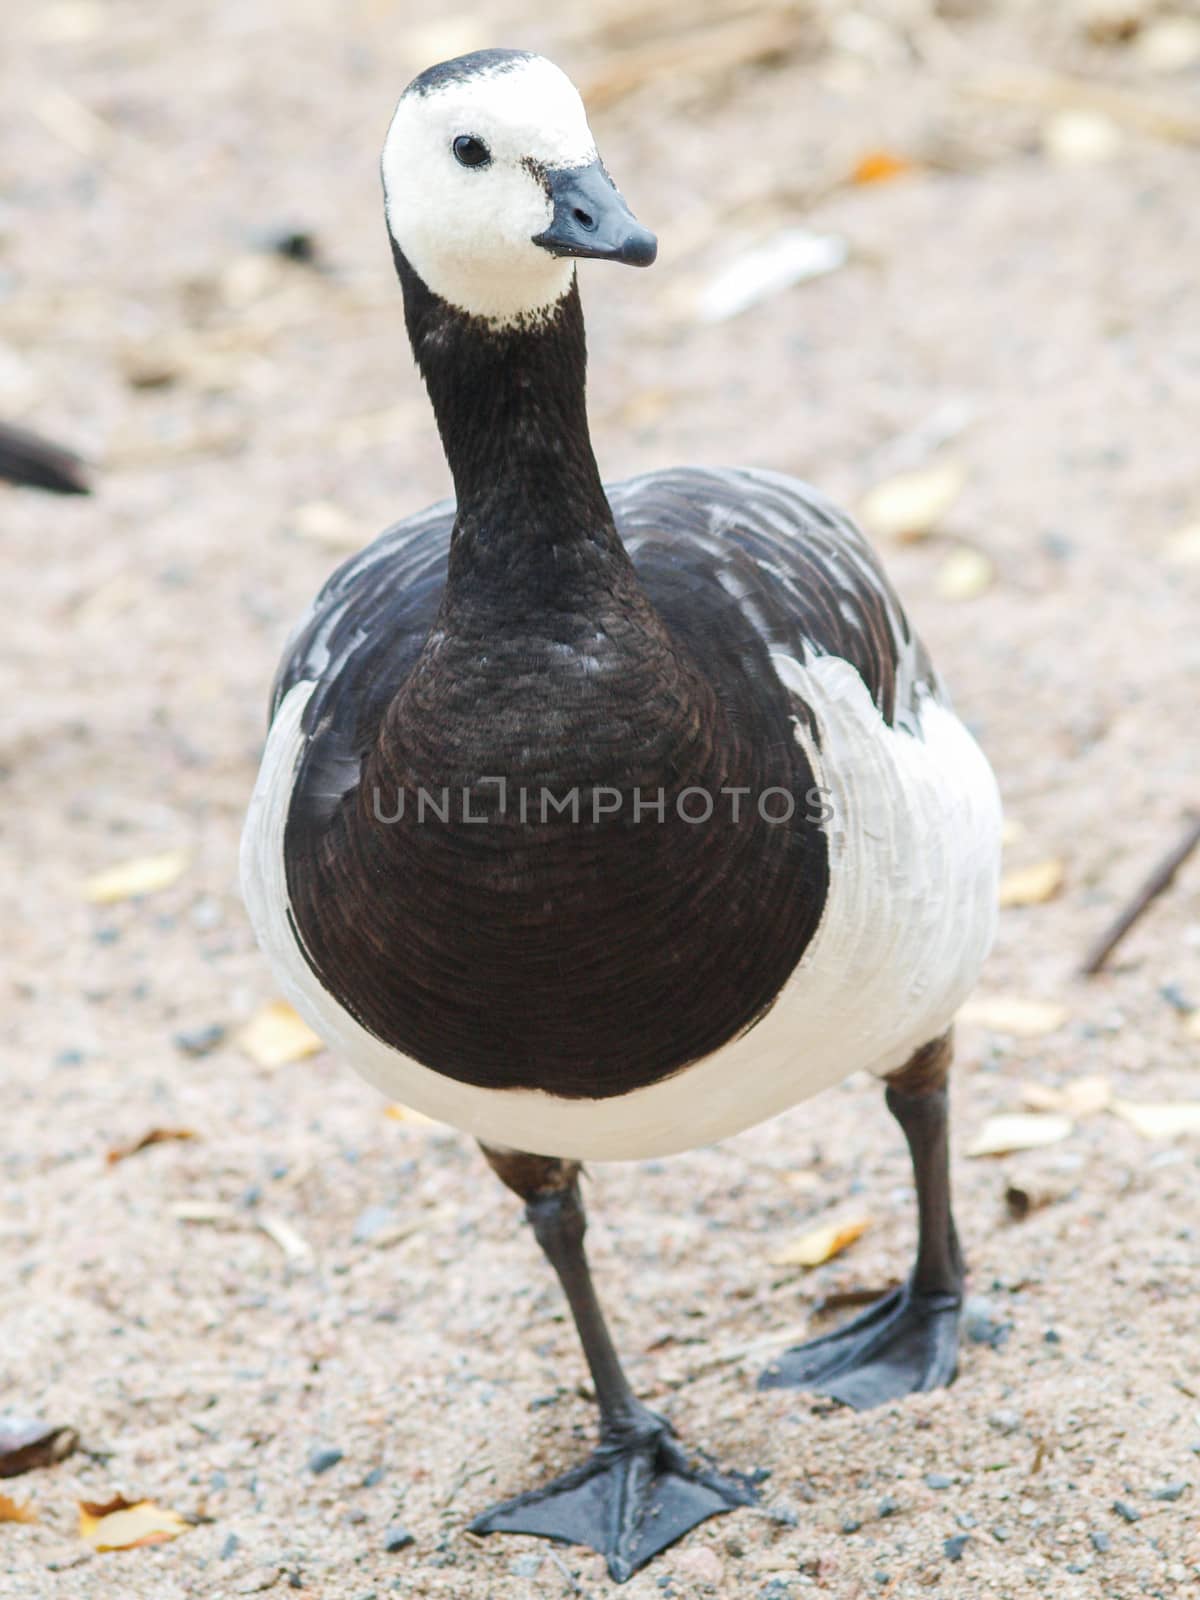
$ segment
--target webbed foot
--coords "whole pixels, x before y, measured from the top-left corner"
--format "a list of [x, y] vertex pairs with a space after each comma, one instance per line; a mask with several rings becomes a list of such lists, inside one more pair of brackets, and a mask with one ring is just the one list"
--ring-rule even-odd
[[801, 1388], [825, 1394], [859, 1410], [868, 1409], [910, 1394], [948, 1386], [956, 1374], [961, 1297], [957, 1294], [922, 1292], [909, 1283], [893, 1291], [839, 1329], [786, 1351], [760, 1375], [759, 1388]]
[[692, 1464], [665, 1420], [648, 1411], [634, 1425], [610, 1436], [584, 1463], [542, 1487], [523, 1493], [484, 1512], [470, 1526], [478, 1535], [499, 1532], [529, 1534], [589, 1546], [605, 1556], [611, 1578], [621, 1584], [662, 1551], [709, 1517], [756, 1502], [756, 1494], [748, 1481]]

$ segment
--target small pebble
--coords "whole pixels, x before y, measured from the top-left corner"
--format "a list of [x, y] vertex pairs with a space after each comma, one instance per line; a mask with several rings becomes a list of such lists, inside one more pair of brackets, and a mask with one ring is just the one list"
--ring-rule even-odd
[[1111, 1537], [1104, 1531], [1092, 1531], [1089, 1536], [1094, 1549], [1100, 1553], [1106, 1553], [1111, 1547]]
[[316, 1475], [321, 1475], [336, 1466], [344, 1457], [344, 1452], [338, 1447], [322, 1447], [314, 1450], [310, 1455], [307, 1463], [309, 1471]]
[[362, 1488], [372, 1488], [378, 1485], [382, 1481], [385, 1474], [385, 1470], [382, 1466], [378, 1466], [367, 1473], [362, 1482]]
[[724, 1547], [727, 1554], [734, 1558], [739, 1558], [744, 1557], [746, 1551], [744, 1543], [739, 1538], [731, 1537], [726, 1540]]
[[948, 1538], [943, 1541], [943, 1549], [946, 1559], [953, 1563], [960, 1562], [964, 1550], [971, 1536], [967, 1534], [959, 1534]]
[[1072, 1575], [1079, 1575], [1087, 1572], [1090, 1566], [1090, 1562], [1086, 1561], [1076, 1562], [1068, 1563], [1065, 1570]]
[[991, 1530], [993, 1538], [998, 1542], [1003, 1543], [1009, 1539], [1011, 1530], [1006, 1525], [996, 1525]]
[[790, 1586], [781, 1579], [772, 1579], [759, 1592], [758, 1600], [791, 1600], [792, 1591]]
[[1127, 1522], [1135, 1523], [1141, 1519], [1141, 1512], [1124, 1501], [1113, 1501], [1112, 1509]]
[[955, 1520], [958, 1526], [963, 1529], [973, 1529], [977, 1524], [977, 1520], [970, 1512], [962, 1512], [957, 1515]]
[[785, 1501], [779, 1501], [767, 1509], [767, 1515], [778, 1524], [791, 1528], [797, 1527], [799, 1519], [798, 1512], [792, 1505]]
[[225, 1560], [231, 1559], [237, 1551], [240, 1545], [240, 1541], [236, 1533], [230, 1533], [224, 1542], [219, 1553], [220, 1559]]
[[398, 1222], [397, 1214], [392, 1208], [381, 1205], [369, 1205], [358, 1215], [353, 1227], [352, 1238], [354, 1243], [367, 1243], [378, 1237]]
[[675, 1567], [678, 1573], [690, 1581], [718, 1588], [722, 1586], [724, 1578], [724, 1569], [718, 1555], [707, 1545], [695, 1545], [677, 1554], [675, 1561]]
[[1002, 1409], [992, 1412], [987, 1419], [989, 1426], [1003, 1435], [1010, 1435], [1018, 1431], [1021, 1426], [1021, 1416], [1013, 1410]]
[[[384, 1533], [383, 1547], [386, 1553], [395, 1553], [415, 1544], [415, 1536], [401, 1523], [397, 1522], [390, 1525]], [[533, 1570], [527, 1574], [517, 1574], [532, 1576], [541, 1562], [541, 1555], [520, 1557], [524, 1561], [534, 1560]]]
[[1184, 1480], [1167, 1484], [1151, 1492], [1150, 1499], [1155, 1501], [1173, 1503], [1179, 1500], [1186, 1491], [1189, 1486]]
[[200, 1058], [212, 1052], [223, 1042], [227, 1033], [226, 1027], [218, 1022], [207, 1025], [174, 1033], [172, 1042], [181, 1053], [192, 1058]]
[[1161, 996], [1178, 1013], [1185, 1016], [1189, 1015], [1198, 1008], [1181, 989], [1179, 985], [1174, 983], [1168, 983], [1161, 986], [1159, 991]]
[[284, 259], [305, 265], [314, 265], [318, 257], [318, 247], [315, 234], [307, 228], [301, 227], [281, 226], [267, 232], [263, 238], [265, 248]]
[[208, 1480], [210, 1489], [217, 1491], [225, 1489], [228, 1485], [227, 1475], [222, 1471], [216, 1470], [211, 1473]]
[[1052, 1345], [1057, 1345], [1062, 1343], [1062, 1337], [1058, 1331], [1052, 1328], [1045, 1331], [1043, 1337], [1045, 1343]]
[[899, 1509], [899, 1502], [891, 1496], [886, 1496], [878, 1502], [877, 1515], [881, 1518], [887, 1518], [897, 1513]]
[[861, 1524], [858, 1520], [851, 1518], [844, 1520], [841, 1526], [841, 1533], [849, 1535], [860, 1531]]
[[926, 1486], [933, 1490], [941, 1491], [951, 1488], [953, 1484], [953, 1478], [943, 1473], [927, 1473], [924, 1479]]
[[344, 1519], [347, 1525], [359, 1525], [367, 1520], [367, 1513], [363, 1508], [355, 1506], [346, 1511]]
[[878, 1585], [882, 1586], [891, 1582], [890, 1575], [886, 1570], [876, 1570], [873, 1575], [874, 1582]]
[[973, 1343], [986, 1345], [994, 1349], [1000, 1349], [1006, 1341], [1011, 1330], [1011, 1323], [1001, 1321], [997, 1315], [994, 1303], [984, 1297], [970, 1296], [965, 1303], [963, 1325], [968, 1339]]

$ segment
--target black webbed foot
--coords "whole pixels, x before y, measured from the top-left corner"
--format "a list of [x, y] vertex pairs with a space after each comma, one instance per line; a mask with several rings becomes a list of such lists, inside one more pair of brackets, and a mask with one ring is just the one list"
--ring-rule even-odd
[[486, 1511], [471, 1524], [471, 1531], [482, 1535], [496, 1532], [530, 1534], [589, 1546], [605, 1556], [611, 1578], [621, 1584], [663, 1550], [707, 1518], [754, 1502], [757, 1498], [748, 1481], [692, 1465], [664, 1419], [649, 1412], [636, 1425], [611, 1436], [585, 1462], [550, 1483], [517, 1496]]
[[828, 1395], [856, 1409], [865, 1410], [913, 1393], [948, 1386], [956, 1374], [961, 1297], [957, 1294], [921, 1292], [909, 1283], [893, 1291], [839, 1329], [786, 1351], [760, 1375], [759, 1388], [800, 1388]]

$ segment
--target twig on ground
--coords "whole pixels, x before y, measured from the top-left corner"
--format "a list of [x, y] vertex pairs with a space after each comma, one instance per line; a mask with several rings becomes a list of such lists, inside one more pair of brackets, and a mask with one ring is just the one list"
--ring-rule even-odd
[[1081, 969], [1081, 976], [1093, 976], [1099, 973], [1116, 947], [1158, 896], [1168, 888], [1179, 869], [1200, 843], [1200, 814], [1192, 813], [1186, 833], [1143, 883], [1125, 908], [1091, 949]]

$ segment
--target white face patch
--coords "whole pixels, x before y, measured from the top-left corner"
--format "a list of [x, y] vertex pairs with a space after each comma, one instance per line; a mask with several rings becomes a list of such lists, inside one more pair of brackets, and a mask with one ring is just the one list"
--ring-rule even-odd
[[[400, 100], [387, 135], [382, 160], [387, 223], [397, 245], [429, 289], [457, 308], [501, 325], [544, 312], [568, 291], [575, 273], [572, 259], [554, 256], [532, 239], [549, 226], [554, 208], [531, 164], [558, 169], [587, 166], [598, 158], [579, 93], [560, 70], [542, 57], [517, 57], [422, 91], [410, 91]], [[464, 167], [454, 155], [454, 140], [466, 135], [482, 142], [491, 154], [486, 165]]]

